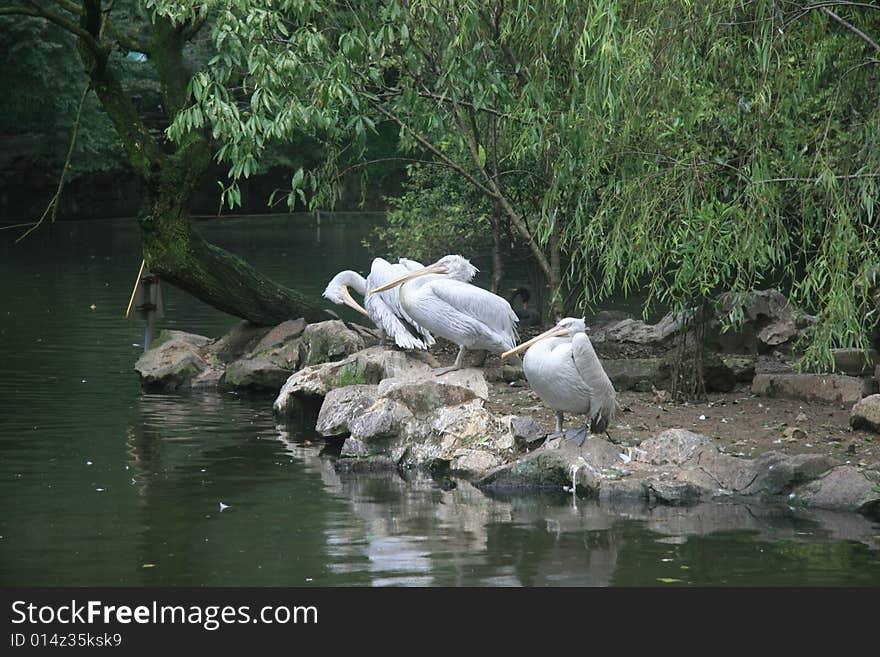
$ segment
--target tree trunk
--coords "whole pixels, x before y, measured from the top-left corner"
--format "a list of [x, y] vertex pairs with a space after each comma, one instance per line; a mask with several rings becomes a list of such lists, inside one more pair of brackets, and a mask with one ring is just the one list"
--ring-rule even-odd
[[257, 324], [273, 325], [289, 319], [303, 317], [308, 321], [328, 320], [330, 316], [317, 302], [262, 275], [242, 259], [206, 241], [190, 221], [187, 208], [204, 159], [209, 154], [204, 144], [194, 144], [196, 153], [181, 151], [166, 160], [166, 168], [150, 177], [146, 202], [139, 216], [139, 224], [145, 261], [149, 269], [166, 281], [218, 309]]
[[562, 318], [563, 309], [562, 304], [561, 273], [560, 256], [560, 229], [557, 215], [554, 219], [554, 224], [551, 232], [549, 241], [550, 255], [550, 273], [549, 277], [550, 293], [550, 313], [556, 322]]
[[501, 242], [502, 237], [501, 222], [501, 210], [500, 205], [496, 200], [491, 218], [492, 232], [492, 275], [491, 277], [490, 290], [497, 295], [503, 275], [503, 263], [501, 255], [501, 251], [502, 247]]
[[[188, 209], [194, 190], [211, 161], [211, 148], [206, 135], [194, 132], [187, 135], [172, 153], [167, 153], [154, 138], [140, 118], [128, 94], [109, 65], [110, 48], [100, 44], [102, 7], [100, 0], [85, 0], [80, 24], [93, 38], [81, 34], [78, 41], [79, 53], [97, 96], [127, 151], [132, 168], [145, 181], [146, 195], [138, 218], [144, 258], [148, 267], [166, 281], [218, 309], [258, 324], [268, 325], [303, 316], [307, 321], [317, 321], [331, 317], [318, 303], [265, 277], [238, 257], [204, 240], [189, 220]], [[174, 25], [167, 19], [156, 15], [152, 17], [151, 59], [156, 67], [169, 120], [187, 104], [189, 74], [183, 61], [184, 26]]]

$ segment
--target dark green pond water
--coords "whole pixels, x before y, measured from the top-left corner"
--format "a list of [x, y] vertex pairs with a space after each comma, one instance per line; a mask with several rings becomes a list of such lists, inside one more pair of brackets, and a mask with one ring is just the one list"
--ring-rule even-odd
[[[559, 585], [880, 585], [880, 526], [856, 515], [712, 504], [686, 509], [604, 506], [571, 497], [492, 499], [463, 482], [448, 492], [424, 476], [338, 474], [308, 426], [278, 426], [271, 414], [271, 398], [251, 398], [228, 393], [150, 394], [142, 392], [132, 366], [142, 349], [142, 323], [122, 319], [140, 259], [136, 232], [132, 221], [62, 223], [40, 231], [18, 246], [9, 230], [0, 233], [0, 585], [257, 585], [261, 586], [418, 585], [554, 586]], [[319, 230], [310, 217], [244, 218], [203, 223], [208, 238], [231, 248], [275, 278], [317, 296], [333, 273], [345, 267], [365, 270], [372, 257], [359, 245], [378, 217], [365, 215], [325, 215]], [[166, 287], [166, 316], [159, 325], [217, 336], [238, 322]]]

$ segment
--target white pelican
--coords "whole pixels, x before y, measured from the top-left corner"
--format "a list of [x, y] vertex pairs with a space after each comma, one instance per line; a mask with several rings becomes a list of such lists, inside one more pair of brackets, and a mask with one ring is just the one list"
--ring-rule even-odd
[[382, 292], [400, 286], [399, 299], [404, 311], [424, 328], [459, 345], [459, 351], [453, 366], [438, 371], [438, 375], [461, 368], [466, 349], [477, 349], [500, 353], [514, 348], [517, 339], [516, 326], [517, 318], [509, 303], [504, 299], [486, 290], [468, 283], [478, 271], [467, 259], [457, 255], [447, 255], [432, 265], [408, 273], [381, 286], [369, 290], [369, 298]]
[[578, 446], [582, 445], [588, 433], [601, 433], [605, 432], [615, 413], [617, 406], [615, 390], [602, 366], [586, 333], [585, 320], [568, 317], [561, 320], [556, 326], [511, 350], [502, 354], [502, 358], [527, 350], [523, 360], [523, 370], [530, 385], [546, 404], [556, 411], [556, 436], [562, 434], [563, 412], [588, 415], [587, 420], [582, 428], [565, 432], [566, 437], [575, 440]]
[[[392, 264], [381, 258], [375, 258], [372, 263], [370, 273], [366, 279], [355, 271], [347, 270], [338, 273], [330, 282], [322, 295], [334, 303], [347, 305], [362, 314], [370, 318], [385, 336], [389, 336], [400, 347], [410, 349], [425, 349], [435, 342], [430, 333], [413, 321], [401, 307], [397, 289], [387, 295], [375, 296], [366, 294], [366, 289], [381, 285], [410, 271], [423, 268], [421, 263], [401, 258], [399, 264]], [[365, 309], [352, 298], [349, 287], [365, 298]]]

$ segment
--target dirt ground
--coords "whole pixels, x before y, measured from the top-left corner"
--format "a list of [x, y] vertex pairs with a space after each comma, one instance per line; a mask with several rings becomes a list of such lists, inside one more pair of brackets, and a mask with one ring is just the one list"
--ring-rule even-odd
[[[707, 401], [678, 403], [667, 400], [668, 392], [648, 393], [624, 391], [618, 393], [620, 409], [608, 433], [613, 441], [625, 445], [634, 445], [666, 429], [679, 428], [701, 433], [717, 441], [720, 449], [732, 455], [751, 457], [770, 451], [792, 454], [810, 453], [828, 455], [842, 462], [872, 469], [880, 469], [880, 436], [868, 432], [852, 430], [849, 425], [850, 406], [783, 399], [757, 397], [745, 386], [730, 393], [709, 393]], [[549, 432], [555, 427], [555, 415], [530, 388], [525, 380], [506, 382], [501, 379], [502, 361], [496, 356], [489, 356], [484, 363], [490, 388], [489, 410], [498, 415], [529, 415]], [[458, 348], [442, 339], [430, 352], [444, 365], [452, 364]], [[565, 415], [565, 428], [580, 426], [584, 420], [583, 416]], [[466, 356], [465, 366], [475, 364], [472, 355]]]

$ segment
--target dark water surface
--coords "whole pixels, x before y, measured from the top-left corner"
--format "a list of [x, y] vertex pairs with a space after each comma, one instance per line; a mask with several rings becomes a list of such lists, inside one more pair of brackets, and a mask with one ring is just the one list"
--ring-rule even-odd
[[[140, 260], [135, 226], [131, 220], [56, 224], [13, 246], [11, 230], [0, 233], [0, 585], [489, 585], [880, 585], [880, 526], [856, 515], [713, 504], [689, 508], [608, 507], [568, 497], [492, 499], [463, 482], [448, 492], [424, 476], [337, 474], [307, 426], [278, 426], [271, 414], [271, 400], [227, 393], [149, 394], [141, 391], [132, 365], [142, 350], [143, 324], [122, 318]], [[372, 257], [359, 245], [378, 218], [370, 215], [325, 215], [319, 228], [310, 216], [244, 218], [203, 223], [208, 238], [232, 249], [276, 279], [318, 296], [331, 275], [342, 268], [366, 269]], [[166, 287], [166, 317], [159, 325], [216, 336], [238, 322]]]

